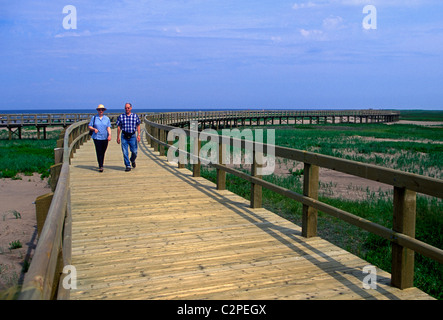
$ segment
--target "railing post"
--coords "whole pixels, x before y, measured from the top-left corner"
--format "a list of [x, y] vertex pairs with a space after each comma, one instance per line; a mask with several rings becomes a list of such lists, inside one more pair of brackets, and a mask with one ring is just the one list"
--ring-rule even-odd
[[[188, 157], [185, 155], [183, 156], [182, 153], [182, 152], [186, 151], [187, 145], [186, 141], [183, 141], [183, 143], [181, 138], [179, 138], [179, 146], [180, 144], [179, 153], [178, 164], [178, 168], [185, 168], [186, 166], [186, 161], [187, 160], [182, 158], [185, 157], [186, 158]], [[183, 160], [183, 162], [179, 160], [182, 160], [180, 159], [184, 159]]]
[[193, 165], [193, 177], [200, 177], [201, 175], [201, 165], [200, 156], [199, 158], [201, 147], [201, 143], [200, 139], [197, 138], [195, 142], [195, 151], [197, 155], [197, 159], [194, 159], [198, 162], [194, 164]]
[[57, 184], [60, 174], [62, 166], [63, 163], [56, 163], [50, 167], [50, 176], [49, 183], [52, 191], [54, 192], [56, 188]]
[[54, 195], [54, 193], [52, 192], [41, 196], [37, 197], [35, 201], [36, 214], [37, 230], [38, 237], [40, 237], [41, 232], [45, 223], [48, 212]]
[[[153, 136], [157, 139], [159, 139], [159, 130], [158, 128], [154, 128]], [[155, 141], [154, 146], [154, 150], [155, 152], [159, 151], [159, 145], [157, 141]]]
[[[254, 183], [251, 183], [250, 208], [261, 208], [262, 206], [262, 186], [258, 185]], [[253, 162], [251, 168], [251, 176], [258, 178], [262, 178], [262, 176], [257, 174], [258, 168], [262, 166], [263, 160], [263, 154], [260, 152], [256, 152], [254, 149], [253, 154]], [[258, 158], [261, 161], [257, 161]]]
[[[319, 167], [308, 163], [304, 163], [304, 180], [303, 195], [318, 200], [319, 171]], [[302, 217], [302, 236], [309, 238], [310, 237], [315, 237], [317, 234], [317, 209], [308, 206], [303, 204]]]
[[[167, 141], [168, 145], [171, 146], [172, 146], [174, 141], [170, 140], [172, 141], [168, 140]], [[171, 147], [168, 147], [169, 150]]]
[[61, 170], [61, 169], [63, 162], [63, 148], [55, 148], [54, 151], [54, 163], [55, 164], [50, 167], [50, 177], [49, 181], [51, 188], [52, 191], [54, 192], [58, 181]]
[[[166, 138], [165, 140], [165, 131], [161, 129], [159, 129], [159, 139], [161, 142], [165, 142]], [[159, 149], [160, 147], [159, 153], [160, 151], [160, 156], [165, 156], [165, 147], [163, 145], [159, 144]]]
[[153, 136], [153, 128], [150, 124], [147, 130], [150, 135], [149, 138], [148, 137], [149, 144], [151, 148], [154, 148], [154, 141], [150, 136]]
[[63, 161], [63, 151], [64, 151], [63, 147], [57, 147], [59, 148], [54, 148], [54, 162], [55, 164], [62, 163]]
[[190, 123], [190, 146], [191, 150], [190, 151], [191, 153], [190, 158], [193, 169], [193, 177], [200, 177], [201, 175], [201, 164], [200, 157], [201, 145], [201, 141], [199, 138], [198, 126], [198, 122], [195, 119], [195, 115], [194, 114], [194, 119]]
[[[216, 170], [217, 174], [217, 190], [225, 190], [226, 188], [226, 171], [217, 168]], [[224, 154], [223, 150], [226, 146], [223, 144], [223, 140], [220, 136], [219, 140], [218, 153], [218, 163], [219, 165], [223, 165], [223, 154]]]
[[145, 125], [145, 129], [148, 134], [146, 134], [146, 136], [147, 142], [149, 146], [152, 146], [150, 135], [151, 133], [151, 127], [146, 121]]
[[[394, 202], [393, 231], [405, 234], [411, 237], [415, 238], [416, 208], [416, 192], [404, 188], [394, 187]], [[414, 273], [414, 251], [392, 242], [392, 258], [391, 281], [392, 286], [402, 289], [413, 287]]]

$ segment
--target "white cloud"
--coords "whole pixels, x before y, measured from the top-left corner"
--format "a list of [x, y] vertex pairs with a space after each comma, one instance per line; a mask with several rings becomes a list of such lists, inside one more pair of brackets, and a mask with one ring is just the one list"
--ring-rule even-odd
[[86, 30], [82, 32], [70, 31], [68, 31], [61, 33], [55, 35], [55, 38], [75, 37], [91, 36], [91, 32], [88, 30]]
[[396, 7], [403, 6], [401, 7], [410, 6], [422, 5], [426, 4], [427, 0], [328, 0], [327, 2], [331, 4], [343, 5], [354, 6], [377, 5], [384, 6]]
[[430, 4], [433, 2], [429, 0], [316, 0], [302, 3], [295, 3], [292, 7], [292, 9], [297, 10], [301, 9], [319, 7], [330, 6], [334, 5], [337, 6], [354, 6], [377, 5], [386, 7], [413, 6]]
[[339, 16], [331, 16], [329, 17], [324, 19], [323, 22], [323, 27], [328, 30], [335, 29], [339, 29], [343, 27], [344, 27], [343, 22], [343, 18]]
[[310, 8], [318, 6], [317, 5], [317, 4], [310, 1], [306, 3], [302, 3], [300, 4], [296, 3], [291, 7], [295, 10], [306, 8]]
[[322, 36], [324, 34], [322, 30], [317, 30], [315, 29], [311, 30], [301, 29], [299, 30], [301, 35], [306, 38], [318, 38]]
[[375, 4], [373, 3], [377, 1], [371, 0], [336, 0], [330, 2], [336, 3], [342, 5], [360, 6], [364, 6], [370, 4]]

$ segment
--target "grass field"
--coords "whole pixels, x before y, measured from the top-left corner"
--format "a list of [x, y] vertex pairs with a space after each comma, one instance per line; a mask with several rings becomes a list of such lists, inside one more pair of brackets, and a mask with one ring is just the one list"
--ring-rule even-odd
[[300, 125], [290, 128], [276, 127], [276, 144], [291, 148], [309, 151], [332, 156], [361, 162], [374, 164], [432, 177], [442, 178], [443, 150], [443, 128], [426, 127], [414, 125], [387, 124], [372, 124], [366, 125], [350, 124], [348, 125], [328, 125], [324, 126], [306, 125]]
[[60, 130], [48, 132], [48, 139], [44, 140], [39, 140], [35, 139], [35, 128], [31, 127], [27, 127], [23, 132], [21, 140], [15, 138], [12, 140], [8, 140], [8, 134], [6, 130], [0, 131], [0, 178], [17, 178], [19, 173], [30, 175], [35, 172], [41, 174], [42, 178], [49, 176], [49, 167], [54, 164], [54, 150]]
[[401, 110], [400, 120], [422, 121], [443, 121], [443, 112], [440, 110], [431, 111], [425, 110]]

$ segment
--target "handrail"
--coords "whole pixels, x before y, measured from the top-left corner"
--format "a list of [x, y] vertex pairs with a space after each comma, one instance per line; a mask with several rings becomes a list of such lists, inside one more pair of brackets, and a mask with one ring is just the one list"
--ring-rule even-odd
[[[81, 121], [90, 119], [95, 113], [61, 113], [39, 114], [0, 114], [0, 127], [7, 127], [30, 126], [68, 126], [74, 123]], [[107, 115], [111, 120], [116, 118], [122, 113], [108, 113]], [[140, 116], [142, 117], [146, 116], [147, 113], [141, 113]]]
[[84, 141], [89, 138], [88, 120], [84, 120], [75, 123], [68, 127], [64, 136], [63, 155], [62, 166], [60, 174], [42, 231], [36, 247], [34, 255], [28, 271], [26, 274], [19, 298], [21, 300], [45, 300], [54, 299], [57, 293], [58, 283], [61, 272], [61, 267], [70, 261], [70, 253], [65, 249], [71, 247], [66, 243], [65, 238], [70, 236], [69, 231], [65, 230], [65, 224], [69, 222], [70, 218], [69, 201], [69, 165], [72, 154], [79, 146]]
[[[225, 174], [230, 173], [247, 181], [251, 182], [251, 207], [261, 207], [261, 189], [257, 190], [256, 186], [263, 187], [299, 202], [303, 204], [303, 213], [302, 234], [306, 237], [316, 236], [317, 224], [316, 209], [333, 216], [391, 241], [393, 245], [392, 256], [393, 260], [391, 273], [392, 279], [391, 284], [402, 289], [413, 286], [413, 252], [419, 253], [443, 264], [443, 250], [415, 239], [415, 220], [416, 192], [443, 198], [443, 180], [419, 175], [383, 167], [290, 148], [261, 144], [254, 142], [254, 152], [257, 148], [262, 152], [268, 148], [275, 150], [275, 156], [303, 162], [305, 167], [303, 195], [264, 180], [254, 172], [257, 165], [255, 156], [250, 175], [222, 164], [214, 163], [208, 163], [217, 169], [217, 189], [221, 190], [225, 188]], [[327, 168], [371, 180], [385, 183], [394, 187], [394, 219], [393, 230], [334, 207], [318, 200], [318, 171], [319, 167]], [[171, 125], [161, 124], [151, 121], [146, 116], [145, 123], [148, 142], [153, 146], [155, 151], [160, 150], [160, 155], [165, 155], [163, 146], [189, 155], [187, 151], [180, 150], [167, 141], [167, 132], [178, 128]], [[211, 142], [218, 142], [220, 146], [226, 143], [244, 146], [247, 140], [231, 137], [227, 138], [205, 132], [205, 136], [211, 136]], [[194, 176], [199, 176], [201, 163], [200, 150], [198, 150], [198, 163], [193, 165]], [[180, 128], [189, 137], [196, 137], [196, 131]], [[155, 115], [155, 120], [166, 119], [160, 115]], [[174, 126], [178, 123], [171, 121]], [[179, 163], [179, 167], [185, 166]]]

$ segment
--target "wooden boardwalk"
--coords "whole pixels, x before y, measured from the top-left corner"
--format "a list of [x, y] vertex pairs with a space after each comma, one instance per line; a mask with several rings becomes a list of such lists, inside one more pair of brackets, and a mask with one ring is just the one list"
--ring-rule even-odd
[[363, 289], [363, 279], [369, 275], [362, 272], [369, 263], [320, 238], [302, 238], [300, 227], [265, 209], [250, 209], [248, 201], [228, 191], [217, 191], [215, 185], [202, 178], [193, 178], [191, 172], [168, 163], [165, 157], [160, 157], [143, 142], [139, 145], [137, 168], [125, 173], [120, 146], [115, 143], [115, 131], [106, 155], [104, 173], [97, 173], [94, 145], [91, 141], [82, 146], [73, 157], [71, 166], [72, 264], [77, 269], [77, 289], [71, 291], [71, 299], [324, 299], [431, 299], [417, 288], [402, 290], [391, 287], [389, 274], [377, 268], [377, 289]]

